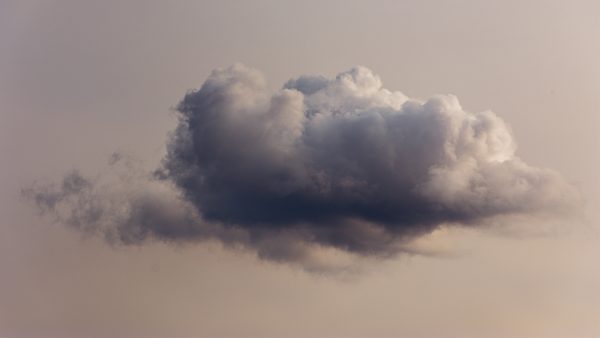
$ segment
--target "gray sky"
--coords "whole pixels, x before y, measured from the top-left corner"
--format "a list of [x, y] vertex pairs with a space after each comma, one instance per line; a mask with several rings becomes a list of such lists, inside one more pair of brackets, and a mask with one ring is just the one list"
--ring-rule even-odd
[[[0, 153], [3, 165], [0, 174], [0, 336], [7, 337], [399, 337], [594, 337], [600, 335], [597, 319], [600, 314], [599, 224], [600, 192], [600, 95], [600, 6], [594, 1], [461, 1], [197, 2], [157, 2], [1, 1], [0, 10]], [[579, 189], [585, 200], [585, 216], [563, 223], [551, 233], [535, 234], [535, 229], [546, 229], [547, 224], [527, 224], [487, 230], [454, 229], [435, 232], [424, 244], [449, 252], [448, 257], [405, 256], [371, 264], [367, 272], [350, 279], [311, 275], [292, 267], [260, 261], [251, 255], [222, 249], [218, 244], [174, 246], [153, 243], [137, 247], [113, 247], [44, 218], [22, 199], [19, 190], [37, 180], [55, 180], [74, 167], [93, 176], [105, 168], [108, 156], [115, 151], [127, 152], [152, 169], [164, 154], [165, 139], [178, 121], [171, 110], [188, 90], [199, 87], [212, 70], [239, 61], [263, 71], [274, 90], [290, 78], [308, 73], [332, 76], [355, 65], [365, 65], [380, 75], [385, 87], [422, 99], [443, 92], [457, 95], [466, 111], [492, 110], [510, 125], [518, 144], [517, 154], [533, 165], [555, 169]]]

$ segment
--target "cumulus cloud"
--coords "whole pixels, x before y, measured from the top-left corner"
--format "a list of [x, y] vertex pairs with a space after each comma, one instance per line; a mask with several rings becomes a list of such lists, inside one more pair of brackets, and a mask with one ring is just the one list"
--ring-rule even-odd
[[[104, 234], [112, 242], [139, 243], [149, 238], [180, 242], [215, 239], [229, 245], [255, 250], [260, 257], [276, 261], [297, 262], [319, 269], [313, 252], [320, 250], [332, 250], [357, 256], [388, 257], [407, 250], [406, 242], [448, 225], [476, 226], [489, 220], [509, 216], [567, 212], [577, 206], [578, 193], [554, 171], [530, 166], [515, 155], [516, 145], [509, 127], [492, 111], [473, 113], [464, 110], [454, 95], [439, 95], [426, 100], [411, 99], [400, 92], [383, 88], [381, 79], [366, 67], [356, 67], [331, 79], [321, 76], [304, 76], [288, 81], [280, 90], [272, 91], [259, 71], [237, 64], [229, 68], [214, 70], [200, 89], [188, 93], [178, 105], [179, 123], [167, 143], [167, 154], [153, 176], [143, 175], [137, 187], [130, 178], [120, 184], [91, 182], [75, 172], [67, 175], [60, 186], [33, 187], [25, 193], [43, 209], [55, 213], [64, 222]], [[118, 155], [110, 158], [113, 165], [121, 160]]]

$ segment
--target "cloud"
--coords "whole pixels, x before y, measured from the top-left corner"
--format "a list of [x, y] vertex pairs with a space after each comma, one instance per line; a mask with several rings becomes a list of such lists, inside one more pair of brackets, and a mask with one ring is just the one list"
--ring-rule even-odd
[[[454, 95], [439, 95], [424, 101], [409, 98], [400, 92], [383, 89], [381, 79], [366, 67], [356, 67], [331, 79], [320, 76], [304, 76], [288, 81], [281, 90], [271, 91], [261, 73], [240, 64], [228, 68], [214, 70], [199, 90], [188, 93], [178, 105], [179, 123], [167, 143], [167, 154], [153, 176], [141, 174], [134, 179], [102, 184], [89, 181], [76, 172], [67, 175], [60, 187], [45, 186], [28, 189], [25, 193], [44, 210], [59, 214], [63, 207], [62, 221], [102, 234], [112, 242], [139, 243], [151, 238], [176, 242], [192, 242], [210, 239], [256, 251], [260, 257], [271, 260], [300, 263], [319, 271], [314, 252], [332, 250], [360, 257], [389, 257], [408, 250], [406, 243], [448, 225], [474, 226], [503, 217], [566, 213], [576, 208], [579, 198], [577, 192], [554, 171], [529, 165], [515, 155], [516, 145], [509, 127], [492, 111], [473, 113], [465, 111]], [[123, 160], [115, 154], [110, 160], [113, 166]]]

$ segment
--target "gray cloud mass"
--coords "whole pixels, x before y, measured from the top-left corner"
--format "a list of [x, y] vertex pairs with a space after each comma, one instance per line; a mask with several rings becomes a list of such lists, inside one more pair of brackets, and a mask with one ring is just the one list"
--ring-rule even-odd
[[[498, 217], [568, 211], [578, 202], [578, 193], [553, 170], [529, 166], [515, 155], [516, 146], [509, 127], [492, 111], [473, 113], [464, 110], [454, 95], [439, 95], [424, 101], [409, 98], [400, 92], [383, 89], [380, 78], [367, 68], [356, 67], [331, 79], [320, 76], [304, 76], [288, 81], [282, 89], [272, 92], [259, 71], [237, 64], [228, 68], [214, 70], [199, 90], [188, 93], [178, 106], [179, 124], [167, 143], [167, 153], [154, 175], [124, 170], [112, 180], [88, 179], [76, 172], [68, 174], [61, 185], [34, 186], [23, 192], [42, 209], [54, 215], [61, 222], [104, 235], [109, 241], [117, 243], [140, 243], [150, 238], [178, 242], [192, 242], [210, 239], [256, 251], [261, 258], [286, 262], [299, 262], [311, 268], [311, 249], [330, 248], [361, 256], [392, 256], [405, 250], [402, 243], [429, 233], [443, 225], [473, 226]], [[125, 160], [115, 154], [110, 161], [114, 168]]]

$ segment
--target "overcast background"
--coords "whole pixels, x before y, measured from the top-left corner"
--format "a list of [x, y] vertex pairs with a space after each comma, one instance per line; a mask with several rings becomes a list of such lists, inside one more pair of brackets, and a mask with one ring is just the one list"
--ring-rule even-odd
[[[567, 337], [596, 337], [600, 335], [600, 237], [599, 233], [600, 179], [600, 5], [595, 1], [243, 1], [96, 1], [0, 1], [0, 337]], [[450, 253], [446, 258], [407, 256], [376, 264], [365, 273], [350, 279], [311, 275], [289, 266], [259, 261], [251, 255], [223, 250], [216, 244], [174, 247], [162, 244], [114, 248], [41, 217], [21, 196], [21, 189], [36, 180], [55, 180], [74, 167], [92, 175], [103, 169], [114, 150], [129, 153], [152, 169], [164, 154], [165, 138], [178, 122], [171, 110], [188, 90], [199, 87], [212, 69], [238, 61], [263, 71], [274, 90], [290, 78], [303, 74], [334, 75], [355, 65], [365, 65], [381, 76], [384, 86], [421, 99], [443, 92], [457, 95], [466, 111], [493, 110], [510, 125], [518, 144], [517, 154], [533, 165], [556, 169], [580, 190], [585, 200], [586, 214], [551, 233], [535, 234], [535, 225], [526, 225], [527, 231], [481, 231], [458, 229], [436, 233], [428, 241]]]

